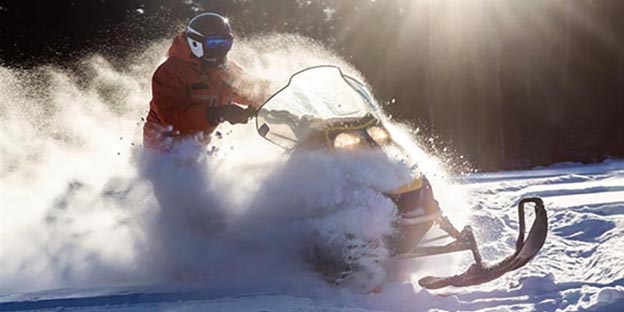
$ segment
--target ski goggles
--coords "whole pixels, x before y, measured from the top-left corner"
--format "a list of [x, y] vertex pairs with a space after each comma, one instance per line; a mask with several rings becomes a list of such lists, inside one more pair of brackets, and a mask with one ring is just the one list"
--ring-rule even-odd
[[217, 49], [229, 51], [232, 47], [233, 43], [233, 39], [231, 37], [215, 36], [209, 36], [204, 39], [204, 45], [207, 50], [212, 50]]
[[232, 48], [233, 43], [233, 39], [231, 36], [217, 35], [209, 35], [205, 37], [201, 36], [194, 32], [191, 31], [187, 32], [188, 39], [189, 38], [203, 46], [203, 48], [207, 51], [215, 50], [228, 51]]

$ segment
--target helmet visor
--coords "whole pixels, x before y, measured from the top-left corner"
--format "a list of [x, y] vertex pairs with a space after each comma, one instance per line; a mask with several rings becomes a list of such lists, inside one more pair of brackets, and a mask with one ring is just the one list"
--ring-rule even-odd
[[206, 50], [208, 51], [213, 50], [220, 50], [229, 51], [232, 47], [233, 43], [233, 39], [231, 37], [215, 36], [208, 36], [204, 41], [204, 45]]

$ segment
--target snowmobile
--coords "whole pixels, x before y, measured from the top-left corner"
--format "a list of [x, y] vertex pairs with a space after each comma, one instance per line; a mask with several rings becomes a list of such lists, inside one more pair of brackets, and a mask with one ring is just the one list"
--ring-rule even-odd
[[[380, 107], [364, 83], [342, 72], [341, 68], [325, 65], [307, 68], [293, 75], [287, 85], [270, 97], [258, 111], [256, 121], [257, 131], [262, 137], [283, 148], [295, 152], [303, 150], [355, 150], [367, 148], [380, 149], [398, 145], [384, 126], [385, 119]], [[467, 226], [459, 231], [444, 215], [433, 195], [432, 187], [425, 176], [415, 175], [412, 182], [384, 195], [391, 199], [396, 205], [399, 218], [394, 236], [387, 239], [391, 252], [392, 259], [411, 259], [470, 250], [475, 262], [463, 273], [450, 276], [428, 276], [420, 279], [419, 284], [426, 289], [435, 289], [451, 286], [460, 287], [481, 284], [495, 279], [510, 271], [523, 267], [537, 254], [544, 244], [547, 233], [547, 215], [541, 198], [524, 198], [518, 203], [519, 231], [514, 253], [491, 266], [484, 263], [471, 227]], [[348, 276], [358, 269], [352, 262], [344, 261], [340, 264], [328, 265], [327, 261], [316, 259], [314, 269], [336, 285], [340, 285]], [[529, 203], [533, 204], [535, 212], [533, 224], [526, 235], [525, 209]], [[425, 235], [436, 225], [444, 235], [424, 240]], [[430, 245], [444, 239], [452, 241], [442, 245]]]

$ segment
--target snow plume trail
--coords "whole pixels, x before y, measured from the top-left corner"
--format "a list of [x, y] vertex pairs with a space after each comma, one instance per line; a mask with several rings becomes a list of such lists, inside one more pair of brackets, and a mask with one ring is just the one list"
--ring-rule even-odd
[[[213, 287], [249, 285], [281, 285], [306, 288], [304, 281], [321, 284], [301, 257], [303, 247], [345, 250], [349, 234], [364, 239], [389, 232], [394, 217], [393, 204], [378, 192], [392, 189], [408, 180], [403, 167], [375, 153], [331, 156], [317, 153], [302, 155], [288, 162], [281, 150], [259, 138], [253, 126], [221, 127], [207, 150], [183, 143], [177, 153], [162, 156], [145, 153], [140, 148], [142, 120], [148, 108], [151, 75], [163, 58], [170, 41], [163, 40], [116, 66], [97, 55], [79, 61], [73, 70], [50, 66], [28, 70], [0, 69], [0, 293], [70, 287], [74, 288], [206, 281]], [[240, 83], [249, 96], [263, 97], [285, 85], [291, 73], [312, 65], [335, 64], [352, 76], [360, 77], [356, 70], [321, 46], [308, 39], [292, 35], [274, 35], [238, 40], [231, 57], [246, 69], [251, 78]], [[370, 263], [359, 263], [371, 271], [365, 279], [352, 281], [355, 287], [366, 288], [374, 279], [383, 279], [383, 273]], [[253, 85], [254, 79], [269, 80], [269, 87]], [[384, 257], [387, 250], [379, 248], [371, 251], [375, 257]]]
[[21, 291], [55, 287], [116, 282], [133, 264], [133, 229], [127, 226], [129, 213], [150, 201], [148, 185], [137, 180], [130, 156], [132, 138], [138, 131], [138, 123], [145, 110], [145, 99], [149, 97], [148, 89], [150, 69], [160, 61], [153, 48], [136, 57], [142, 61], [120, 71], [98, 55], [77, 63], [80, 72], [72, 72], [58, 67], [45, 67], [24, 71], [0, 68], [0, 254], [0, 289]]

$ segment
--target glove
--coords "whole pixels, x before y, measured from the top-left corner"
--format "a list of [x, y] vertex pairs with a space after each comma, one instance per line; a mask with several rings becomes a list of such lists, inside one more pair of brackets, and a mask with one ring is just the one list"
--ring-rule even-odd
[[252, 106], [245, 109], [237, 105], [226, 105], [224, 106], [212, 107], [207, 110], [207, 119], [209, 123], [213, 126], [217, 126], [221, 122], [227, 121], [231, 124], [240, 124], [247, 123], [248, 120], [256, 114], [256, 110]]

